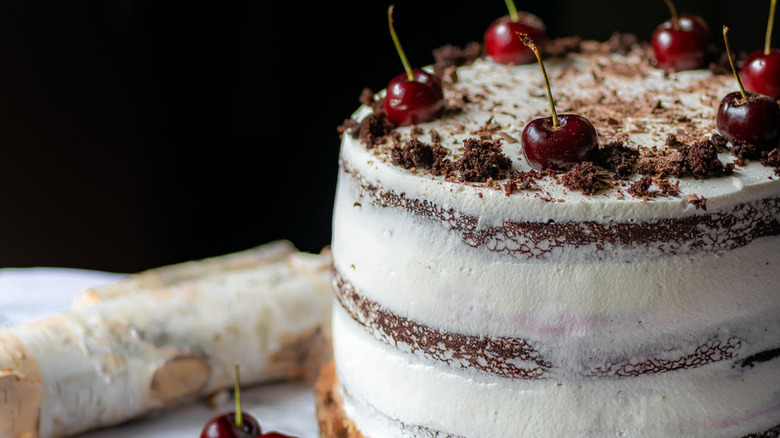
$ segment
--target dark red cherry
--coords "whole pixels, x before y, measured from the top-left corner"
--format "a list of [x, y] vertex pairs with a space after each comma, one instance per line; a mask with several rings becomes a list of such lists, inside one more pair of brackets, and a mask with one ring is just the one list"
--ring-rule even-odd
[[523, 131], [521, 138], [524, 156], [534, 169], [568, 170], [575, 165], [587, 161], [592, 161], [598, 148], [598, 139], [596, 131], [592, 124], [584, 117], [572, 114], [557, 115], [559, 126], [554, 128], [552, 117], [539, 118], [530, 122]]
[[394, 125], [401, 126], [427, 122], [439, 117], [444, 113], [444, 97], [441, 83], [439, 79], [430, 73], [418, 69], [412, 70], [394, 28], [392, 15], [394, 7], [391, 5], [388, 9], [388, 27], [395, 46], [404, 67], [405, 73], [397, 76], [390, 81], [387, 87], [384, 108], [387, 120]]
[[751, 92], [747, 93], [747, 102], [739, 92], [732, 92], [722, 100], [717, 113], [717, 127], [721, 134], [730, 142], [745, 142], [766, 150], [777, 147], [780, 140], [780, 107], [774, 99]]
[[275, 432], [269, 432], [260, 436], [260, 438], [296, 438], [287, 435]]
[[776, 100], [780, 100], [780, 49], [772, 48], [767, 55], [763, 50], [755, 52], [745, 59], [740, 70], [739, 74], [746, 90], [758, 93], [772, 98]]
[[535, 62], [535, 54], [516, 37], [517, 33], [527, 34], [537, 45], [543, 53], [547, 42], [546, 30], [544, 24], [540, 18], [527, 12], [518, 12], [516, 22], [509, 16], [505, 16], [498, 19], [491, 24], [484, 35], [484, 43], [487, 54], [497, 63], [511, 65], [520, 65]]
[[200, 436], [202, 438], [256, 438], [260, 436], [262, 432], [259, 422], [252, 416], [246, 413], [242, 413], [242, 426], [236, 426], [237, 421], [235, 412], [230, 412], [214, 418], [205, 425]]
[[384, 105], [387, 120], [397, 126], [402, 126], [427, 122], [442, 116], [444, 109], [444, 96], [440, 80], [434, 75], [419, 69], [412, 70], [414, 79], [410, 80], [405, 72], [392, 79], [388, 85]]
[[694, 15], [682, 14], [677, 19], [673, 18], [664, 22], [656, 28], [651, 37], [651, 43], [655, 58], [655, 64], [659, 69], [678, 71], [698, 69], [706, 67], [710, 58], [711, 36], [709, 28], [702, 18]]

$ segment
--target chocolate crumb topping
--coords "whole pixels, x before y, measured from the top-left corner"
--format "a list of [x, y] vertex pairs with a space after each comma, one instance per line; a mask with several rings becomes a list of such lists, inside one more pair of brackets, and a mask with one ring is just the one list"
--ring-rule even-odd
[[622, 141], [613, 141], [606, 144], [598, 150], [597, 154], [596, 163], [600, 166], [614, 173], [617, 178], [624, 179], [632, 175], [635, 171], [639, 152], [635, 149], [626, 147]]
[[545, 47], [545, 54], [551, 57], [564, 57], [570, 53], [580, 53], [582, 50], [582, 40], [580, 37], [573, 36], [569, 37], [556, 38], [548, 42]]
[[762, 154], [760, 149], [754, 145], [744, 142], [736, 141], [732, 143], [732, 154], [736, 157], [735, 163], [740, 166], [744, 166], [747, 160], [752, 159], [759, 159]]
[[711, 136], [711, 140], [713, 144], [716, 148], [719, 153], [725, 152], [729, 149], [727, 141], [722, 135], [716, 133]]
[[472, 42], [462, 48], [452, 45], [446, 45], [433, 51], [433, 55], [435, 60], [434, 67], [434, 74], [446, 82], [453, 83], [457, 82], [456, 68], [462, 66], [471, 64], [476, 60], [484, 55], [484, 50], [482, 45], [476, 42]]
[[718, 159], [718, 147], [712, 139], [708, 139], [689, 144], [681, 142], [674, 133], [667, 137], [666, 144], [673, 150], [664, 154], [643, 156], [639, 158], [636, 171], [643, 175], [670, 176], [680, 177], [692, 176], [696, 179], [702, 179], [732, 175], [734, 166], [733, 162], [725, 165]]
[[733, 170], [733, 164], [724, 165], [719, 159], [717, 149], [711, 140], [698, 141], [692, 145], [682, 148], [684, 159], [688, 169], [695, 179], [704, 179], [712, 177], [719, 177], [732, 174]]
[[776, 175], [780, 175], [780, 148], [776, 148], [771, 151], [762, 153], [761, 163], [766, 166], [774, 168], [774, 172]]
[[364, 88], [359, 98], [360, 103], [367, 106], [372, 108], [375, 113], [383, 110], [383, 99], [378, 99], [380, 100], [375, 99], [376, 93], [369, 88]]
[[570, 190], [580, 190], [587, 195], [592, 195], [603, 189], [610, 188], [612, 185], [609, 178], [609, 174], [602, 169], [596, 166], [591, 162], [584, 162], [576, 165], [571, 169], [558, 177], [558, 181]]
[[635, 34], [629, 33], [614, 32], [605, 44], [606, 47], [609, 52], [624, 55], [628, 54], [634, 46], [638, 44], [638, 39]]
[[338, 129], [340, 134], [349, 131], [351, 136], [355, 139], [359, 139], [365, 144], [367, 149], [371, 149], [382, 143], [393, 130], [393, 126], [385, 117], [382, 111], [375, 112], [366, 116], [360, 123], [352, 119], [347, 119]]
[[455, 166], [460, 172], [459, 180], [462, 182], [485, 182], [489, 179], [497, 180], [501, 180], [506, 178], [511, 167], [511, 160], [503, 154], [500, 140], [493, 142], [492, 141], [470, 138], [463, 141], [465, 149], [463, 157], [455, 162]]
[[404, 168], [409, 169], [413, 167], [423, 169], [432, 169], [435, 176], [447, 173], [444, 169], [448, 167], [444, 162], [448, 152], [447, 150], [437, 143], [432, 146], [428, 145], [417, 139], [413, 138], [401, 146], [396, 144], [391, 151], [391, 161], [395, 164]]

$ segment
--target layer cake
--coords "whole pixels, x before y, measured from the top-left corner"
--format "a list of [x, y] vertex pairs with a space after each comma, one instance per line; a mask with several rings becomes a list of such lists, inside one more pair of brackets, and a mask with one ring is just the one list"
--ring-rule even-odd
[[598, 130], [601, 148], [596, 163], [584, 163], [567, 172], [533, 172], [523, 157], [519, 135], [530, 120], [550, 114], [539, 66], [503, 66], [486, 59], [466, 59], [457, 50], [442, 51], [437, 69], [445, 84], [447, 111], [440, 120], [396, 129], [383, 121], [379, 95], [365, 94], [364, 105], [344, 126], [332, 243], [336, 289], [333, 324], [335, 371], [322, 391], [348, 426], [339, 431], [325, 425], [322, 436], [409, 437], [675, 436], [706, 437], [778, 436], [780, 429], [780, 189], [777, 151], [756, 151], [748, 145], [729, 145], [715, 130], [715, 113], [722, 97], [736, 88], [732, 76], [710, 71], [668, 73], [652, 68], [646, 48], [620, 35], [608, 43], [564, 41], [565, 49], [546, 60], [559, 111], [586, 115]]

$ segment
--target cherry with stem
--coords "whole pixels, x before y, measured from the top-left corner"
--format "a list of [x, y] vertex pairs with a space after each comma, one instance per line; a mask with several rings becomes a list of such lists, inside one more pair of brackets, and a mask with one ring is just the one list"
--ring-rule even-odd
[[706, 66], [711, 56], [711, 38], [709, 28], [704, 20], [699, 16], [687, 14], [679, 14], [671, 0], [664, 0], [671, 14], [671, 19], [660, 24], [653, 33], [651, 39], [651, 44], [654, 54], [654, 60], [657, 67], [666, 70], [680, 71], [698, 69]]
[[202, 438], [256, 438], [261, 436], [262, 431], [259, 423], [256, 418], [248, 414], [243, 413], [241, 407], [240, 388], [239, 365], [236, 365], [235, 371], [236, 375], [235, 386], [235, 402], [236, 408], [234, 412], [227, 413], [217, 416], [205, 425], [200, 436]]
[[763, 52], [760, 50], [749, 55], [745, 60], [740, 71], [740, 76], [747, 90], [759, 93], [770, 97], [776, 100], [780, 100], [780, 49], [771, 47], [772, 32], [773, 28], [777, 0], [771, 0], [769, 16]]
[[540, 18], [527, 12], [518, 12], [513, 0], [505, 0], [509, 14], [494, 21], [487, 29], [484, 36], [484, 44], [487, 54], [497, 63], [509, 65], [520, 65], [535, 62], [535, 57], [532, 51], [514, 36], [518, 32], [526, 34], [535, 41], [538, 47], [543, 51], [547, 43], [546, 30], [544, 24]]
[[442, 86], [438, 77], [423, 70], [419, 69], [412, 70], [407, 57], [401, 45], [394, 27], [392, 14], [394, 8], [392, 4], [388, 9], [388, 24], [391, 36], [404, 68], [404, 73], [393, 78], [388, 84], [384, 104], [384, 109], [387, 120], [395, 126], [404, 126], [428, 122], [440, 117], [444, 111], [444, 95]]
[[535, 119], [526, 125], [521, 136], [523, 152], [526, 159], [534, 169], [568, 170], [580, 163], [587, 161], [592, 161], [598, 148], [598, 138], [595, 128], [586, 118], [575, 114], [557, 114], [549, 80], [540, 52], [534, 42], [527, 34], [517, 33], [518, 37], [534, 54], [540, 66], [545, 83], [552, 116], [548, 117]]
[[728, 27], [724, 26], [723, 33], [727, 54], [732, 71], [739, 87], [739, 91], [730, 93], [723, 98], [717, 113], [717, 127], [721, 134], [732, 143], [742, 142], [753, 145], [763, 150], [767, 150], [777, 147], [780, 136], [780, 107], [774, 99], [752, 92], [746, 91], [735, 66], [728, 38]]

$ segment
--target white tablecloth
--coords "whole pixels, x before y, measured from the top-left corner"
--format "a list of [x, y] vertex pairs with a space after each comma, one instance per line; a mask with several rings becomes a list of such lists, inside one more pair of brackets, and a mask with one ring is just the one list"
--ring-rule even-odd
[[[92, 271], [50, 268], [0, 269], [0, 326], [22, 324], [48, 315], [67, 310], [71, 304], [76, 292], [84, 288], [117, 279], [117, 274]], [[317, 432], [312, 387], [302, 383], [284, 383], [245, 389], [241, 392], [243, 408], [258, 418], [264, 431], [278, 431], [302, 438], [316, 438]], [[231, 398], [215, 412], [203, 403], [197, 403], [166, 411], [116, 427], [83, 434], [80, 438], [108, 438], [131, 437], [160, 438], [195, 438], [199, 436], [203, 426], [208, 420], [222, 412], [233, 410], [233, 402]]]

